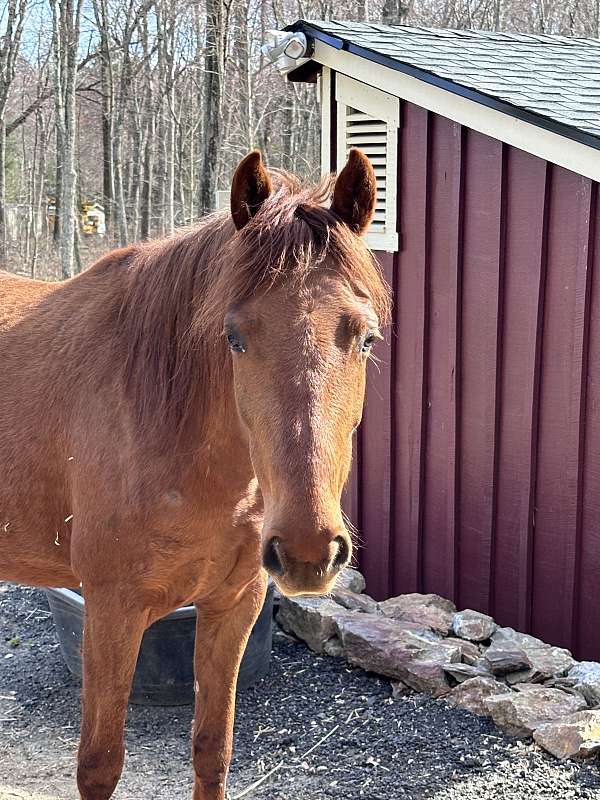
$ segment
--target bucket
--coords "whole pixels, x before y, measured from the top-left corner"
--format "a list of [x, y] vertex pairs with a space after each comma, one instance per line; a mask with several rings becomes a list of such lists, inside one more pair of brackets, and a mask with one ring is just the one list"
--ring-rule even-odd
[[[195, 642], [196, 610], [194, 606], [184, 606], [153, 623], [146, 631], [142, 639], [129, 702], [142, 705], [181, 705], [194, 703], [193, 655]], [[84, 613], [84, 598], [77, 592], [63, 588], [46, 590], [63, 658], [72, 674], [81, 679], [82, 672], [81, 655]], [[273, 583], [269, 581], [265, 603], [252, 631], [240, 667], [237, 688], [241, 690], [254, 684], [268, 672], [271, 657], [273, 605]]]

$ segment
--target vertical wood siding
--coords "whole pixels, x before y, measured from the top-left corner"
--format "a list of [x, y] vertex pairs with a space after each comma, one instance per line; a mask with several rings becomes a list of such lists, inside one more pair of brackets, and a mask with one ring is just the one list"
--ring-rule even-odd
[[[370, 587], [380, 597], [387, 597], [392, 593], [391, 568], [390, 557], [393, 531], [391, 513], [393, 500], [392, 485], [393, 440], [391, 395], [393, 378], [390, 355], [393, 351], [392, 330], [387, 329], [382, 348], [386, 353], [385, 363], [379, 365], [372, 363], [367, 378], [367, 396], [360, 431], [361, 452], [359, 465], [361, 506], [360, 530], [377, 530], [377, 536], [370, 539], [362, 554], [362, 566], [370, 576]], [[388, 254], [382, 254], [380, 261], [382, 269], [388, 283], [393, 284], [393, 258]]]
[[[411, 105], [403, 110], [399, 144], [398, 168], [399, 172], [398, 219], [403, 219], [400, 252], [395, 258], [393, 338], [395, 378], [392, 396], [396, 443], [393, 470], [394, 502], [393, 535], [393, 589], [402, 585], [407, 593], [421, 591], [423, 584], [423, 525], [424, 513], [427, 380], [429, 313], [428, 292], [429, 283], [428, 242], [428, 168], [430, 160], [430, 132], [428, 111]], [[403, 536], [395, 535], [402, 530]]]
[[364, 542], [359, 556], [371, 591], [377, 597], [411, 591], [438, 592], [459, 604], [491, 613], [498, 621], [573, 650], [579, 658], [600, 659], [600, 213], [596, 183], [407, 103], [402, 104], [398, 151], [398, 185], [399, 253], [378, 255], [395, 297], [394, 318], [384, 346], [378, 349], [379, 364], [370, 366], [365, 412], [346, 507]]
[[539, 362], [543, 313], [543, 293], [545, 270], [545, 203], [548, 171], [546, 162], [509, 147], [505, 164], [505, 237], [500, 370], [500, 385], [498, 419], [495, 533], [493, 555], [494, 572], [491, 585], [492, 607], [501, 610], [502, 619], [523, 631], [531, 630], [531, 585], [535, 478], [537, 453]]
[[[592, 192], [589, 260], [590, 292], [588, 325], [587, 376], [583, 415], [584, 422], [581, 485], [581, 511], [578, 561], [575, 581], [578, 591], [573, 612], [573, 639], [575, 651], [596, 659], [600, 657], [600, 647], [598, 643], [600, 627], [600, 607], [599, 596], [600, 574], [600, 343], [600, 202], [598, 186], [594, 185]], [[589, 643], [596, 643], [592, 648]]]

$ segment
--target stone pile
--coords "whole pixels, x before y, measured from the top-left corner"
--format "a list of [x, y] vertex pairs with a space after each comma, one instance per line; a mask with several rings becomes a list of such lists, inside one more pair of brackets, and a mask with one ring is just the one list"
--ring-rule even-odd
[[427, 693], [476, 714], [490, 716], [503, 731], [518, 737], [533, 737], [537, 744], [560, 759], [585, 758], [600, 754], [600, 663], [575, 661], [567, 650], [551, 646], [532, 636], [498, 626], [490, 616], [469, 609], [458, 611], [452, 602], [434, 594], [405, 594], [379, 603], [364, 593], [365, 580], [357, 570], [347, 569], [341, 575], [335, 590], [329, 597], [281, 597], [277, 620], [282, 629], [306, 642], [313, 651], [344, 658], [351, 664], [391, 679], [394, 697], [411, 690]]

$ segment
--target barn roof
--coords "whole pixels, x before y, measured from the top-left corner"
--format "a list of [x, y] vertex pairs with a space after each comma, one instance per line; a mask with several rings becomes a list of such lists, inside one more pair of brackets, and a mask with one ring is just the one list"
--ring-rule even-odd
[[559, 36], [464, 30], [448, 30], [354, 22], [301, 20], [288, 27], [336, 48], [396, 70], [589, 146], [600, 149], [600, 41]]

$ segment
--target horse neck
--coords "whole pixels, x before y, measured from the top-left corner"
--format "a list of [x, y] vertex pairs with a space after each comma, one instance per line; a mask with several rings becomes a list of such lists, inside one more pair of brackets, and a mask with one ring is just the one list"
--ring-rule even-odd
[[[200, 442], [211, 438], [211, 431], [224, 414], [230, 418], [232, 394], [229, 356], [222, 338], [222, 329], [214, 331], [203, 330], [197, 322], [207, 304], [209, 289], [218, 270], [221, 246], [231, 232], [219, 217], [206, 221], [199, 229], [181, 233], [170, 239], [143, 245], [132, 258], [120, 316], [119, 336], [126, 354], [123, 363], [124, 388], [132, 403], [140, 435], [156, 440], [156, 445], [172, 446], [174, 441], [185, 445], [191, 434]], [[221, 425], [226, 432], [229, 419]], [[217, 322], [218, 312], [211, 317]]]

